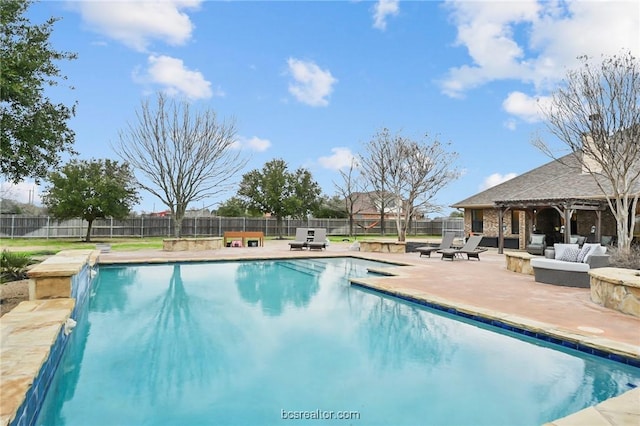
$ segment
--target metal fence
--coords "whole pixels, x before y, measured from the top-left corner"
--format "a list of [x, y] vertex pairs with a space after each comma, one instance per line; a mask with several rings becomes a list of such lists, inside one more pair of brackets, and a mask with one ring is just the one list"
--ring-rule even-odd
[[[184, 217], [182, 224], [182, 237], [221, 237], [225, 231], [262, 231], [267, 236], [279, 236], [290, 237], [295, 236], [296, 228], [326, 228], [328, 235], [349, 235], [349, 219], [318, 219], [314, 218], [305, 220], [283, 219], [281, 233], [277, 229], [277, 221], [273, 218], [258, 218], [204, 216], [200, 217]], [[0, 215], [0, 238], [83, 238], [86, 234], [88, 223], [81, 219], [76, 219], [60, 221], [48, 216], [10, 215]], [[92, 238], [149, 237], [168, 237], [173, 235], [174, 220], [169, 217], [157, 217], [135, 216], [123, 220], [109, 219], [98, 219], [93, 222], [91, 234]], [[442, 235], [443, 231], [454, 231], [457, 237], [464, 237], [464, 227], [462, 218], [449, 218], [445, 219], [423, 220], [412, 221], [408, 235]], [[380, 236], [381, 230], [379, 221], [371, 219], [369, 220], [356, 220], [354, 226], [354, 235], [359, 236], [371, 234]], [[385, 235], [396, 235], [396, 225], [394, 220], [386, 220], [385, 225]]]

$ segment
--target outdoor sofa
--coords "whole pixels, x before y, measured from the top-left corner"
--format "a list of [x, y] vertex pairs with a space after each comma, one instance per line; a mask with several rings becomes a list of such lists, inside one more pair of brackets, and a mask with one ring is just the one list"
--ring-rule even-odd
[[555, 243], [553, 249], [548, 249], [545, 253], [545, 257], [536, 257], [531, 259], [530, 263], [533, 269], [536, 282], [565, 286], [586, 288], [590, 288], [589, 270], [594, 268], [605, 267], [609, 265], [609, 257], [606, 253], [606, 248], [597, 243], [586, 243], [580, 248], [578, 244], [561, 244]]

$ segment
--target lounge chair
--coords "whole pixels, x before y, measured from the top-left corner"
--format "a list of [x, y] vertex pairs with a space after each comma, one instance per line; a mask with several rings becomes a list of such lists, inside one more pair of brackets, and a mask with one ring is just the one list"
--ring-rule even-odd
[[452, 244], [455, 237], [455, 232], [445, 232], [442, 238], [442, 240], [439, 246], [421, 246], [416, 248], [415, 250], [420, 253], [420, 258], [425, 254], [428, 258], [432, 252], [444, 249], [450, 249]]
[[307, 241], [306, 246], [311, 250], [319, 250], [326, 249], [326, 229], [315, 229], [314, 235], [313, 237], [313, 241]]
[[447, 249], [437, 250], [438, 253], [442, 254], [442, 260], [447, 258], [453, 260], [458, 255], [467, 255], [467, 261], [471, 258], [475, 258], [479, 260], [479, 254], [488, 250], [485, 248], [478, 249], [478, 246], [483, 237], [478, 235], [469, 237], [469, 238], [465, 244], [461, 249]]
[[546, 247], [546, 235], [542, 234], [532, 234], [530, 237], [529, 243], [527, 246], [526, 250], [529, 254], [538, 255], [544, 255]]
[[296, 234], [295, 241], [289, 242], [290, 250], [296, 249], [301, 250], [305, 248], [307, 244], [307, 229], [305, 228], [297, 228], [296, 230]]

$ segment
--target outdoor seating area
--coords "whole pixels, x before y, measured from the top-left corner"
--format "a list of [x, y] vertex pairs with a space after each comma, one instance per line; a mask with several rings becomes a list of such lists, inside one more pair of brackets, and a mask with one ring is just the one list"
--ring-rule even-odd
[[467, 241], [462, 248], [456, 249], [455, 248], [443, 249], [436, 251], [442, 255], [442, 260], [447, 259], [453, 260], [457, 257], [462, 258], [466, 255], [468, 260], [473, 258], [479, 261], [480, 259], [479, 254], [488, 250], [485, 248], [478, 248], [479, 245], [483, 237], [479, 235], [476, 235], [469, 237]]
[[545, 257], [536, 257], [531, 259], [530, 264], [533, 269], [536, 282], [563, 286], [589, 288], [590, 284], [589, 271], [595, 268], [605, 267], [609, 265], [609, 257], [606, 253], [606, 247], [602, 246], [598, 243], [585, 243], [581, 248], [577, 243], [571, 244], [561, 244], [555, 243], [553, 249], [547, 249], [545, 253]]
[[432, 252], [437, 252], [444, 249], [450, 249], [453, 243], [455, 236], [455, 232], [445, 232], [442, 238], [440, 245], [436, 246], [420, 246], [414, 250], [420, 253], [420, 257], [425, 256], [430, 257]]
[[529, 254], [538, 255], [544, 255], [545, 249], [547, 248], [546, 241], [546, 236], [543, 234], [532, 234], [529, 239], [529, 243], [526, 250]]
[[301, 250], [305, 249], [314, 250], [321, 250], [326, 249], [327, 245], [326, 229], [322, 228], [296, 228], [296, 235], [295, 240], [289, 243], [290, 250]]

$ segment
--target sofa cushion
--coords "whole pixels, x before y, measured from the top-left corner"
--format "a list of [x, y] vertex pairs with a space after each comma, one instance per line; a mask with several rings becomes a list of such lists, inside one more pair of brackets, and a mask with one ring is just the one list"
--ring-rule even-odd
[[563, 261], [552, 259], [548, 259], [540, 257], [536, 257], [531, 259], [530, 263], [533, 268], [539, 268], [555, 270], [577, 272], [587, 272], [590, 270], [590, 266], [586, 263], [570, 262]]
[[606, 247], [603, 246], [598, 243], [586, 243], [583, 247], [583, 249], [585, 245], [589, 247], [589, 251], [585, 254], [583, 258], [583, 262], [588, 262], [589, 257], [593, 255], [602, 255], [606, 254]]
[[[565, 250], [569, 249], [567, 248], [579, 249], [579, 248], [578, 244], [573, 244], [555, 243], [554, 245], [555, 255], [555, 259], [560, 260], [564, 255]], [[577, 255], [576, 253], [576, 257], [577, 259]]]

